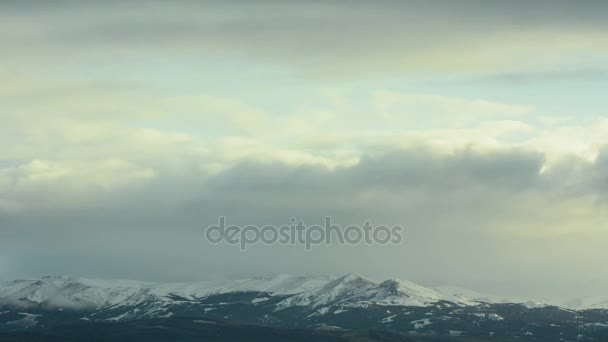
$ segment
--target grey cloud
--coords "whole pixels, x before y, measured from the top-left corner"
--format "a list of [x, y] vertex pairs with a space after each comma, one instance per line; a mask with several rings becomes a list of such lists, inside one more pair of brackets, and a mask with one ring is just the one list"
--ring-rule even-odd
[[[25, 275], [61, 274], [158, 280], [178, 280], [209, 277], [215, 274], [249, 275], [270, 272], [315, 273], [342, 273], [346, 268], [380, 277], [396, 276], [429, 283], [445, 282], [466, 285], [485, 286], [482, 290], [509, 291], [508, 284], [519, 284], [524, 292], [546, 287], [555, 276], [550, 270], [557, 267], [568, 276], [554, 292], [565, 291], [576, 276], [583, 281], [590, 270], [600, 266], [604, 250], [586, 240], [589, 235], [602, 239], [601, 227], [591, 227], [584, 221], [585, 231], [554, 235], [552, 225], [559, 225], [560, 221], [580, 218], [562, 209], [590, 197], [600, 199], [605, 195], [605, 154], [595, 163], [572, 161], [549, 173], [540, 173], [544, 156], [535, 153], [513, 150], [495, 154], [486, 154], [465, 150], [447, 156], [429, 149], [421, 148], [402, 151], [386, 151], [381, 155], [365, 158], [356, 166], [330, 171], [321, 167], [244, 163], [212, 177], [198, 176], [194, 173], [166, 174], [139, 189], [120, 190], [89, 204], [70, 203], [68, 207], [53, 207], [52, 203], [43, 211], [33, 208], [28, 212], [0, 216], [0, 246], [11, 267]], [[407, 230], [406, 244], [402, 246], [319, 246], [309, 254], [297, 248], [281, 246], [255, 246], [245, 254], [229, 246], [206, 244], [201, 235], [205, 226], [215, 223], [222, 214], [233, 224], [287, 224], [292, 216], [311, 224], [320, 222], [329, 214], [338, 224], [361, 224], [367, 219], [376, 224], [402, 224]], [[555, 255], [551, 252], [561, 248], [576, 251], [577, 255]], [[599, 204], [593, 213], [600, 219], [606, 204]], [[579, 177], [577, 182], [563, 182], [566, 175]], [[591, 257], [599, 263], [581, 261]], [[539, 265], [548, 271], [537, 272]]]
[[[528, 35], [553, 29], [559, 32], [603, 32], [607, 29], [603, 14], [608, 8], [603, 1], [532, 1], [484, 2], [468, 1], [406, 1], [354, 2], [248, 1], [226, 2], [211, 1], [149, 2], [129, 1], [125, 2], [67, 1], [47, 5], [25, 1], [23, 5], [12, 2], [0, 4], [6, 11], [7, 22], [19, 24], [7, 27], [1, 35], [11, 45], [34, 50], [47, 55], [79, 55], [96, 48], [104, 49], [109, 54], [118, 51], [138, 55], [159, 52], [170, 55], [174, 50], [189, 54], [193, 58], [228, 57], [276, 63], [329, 73], [356, 69], [363, 74], [397, 69], [415, 71], [423, 67], [433, 69], [433, 58], [446, 53], [445, 49], [460, 50], [451, 59], [455, 60], [470, 55], [461, 47], [471, 44], [482, 46], [501, 45], [505, 34], [515, 34], [525, 40]], [[518, 75], [505, 75], [507, 79], [518, 79]]]
[[398, 187], [403, 189], [418, 185], [425, 187], [442, 187], [448, 184], [453, 187], [475, 183], [494, 187], [500, 185], [514, 189], [537, 183], [538, 173], [542, 166], [544, 159], [543, 154], [514, 149], [502, 152], [488, 153], [479, 153], [466, 148], [450, 155], [443, 155], [428, 147], [418, 147], [406, 150], [385, 151], [378, 156], [364, 155], [359, 163], [354, 167], [342, 167], [333, 172], [321, 167], [315, 168], [308, 166], [293, 168], [282, 164], [264, 165], [249, 163], [240, 164], [217, 177], [212, 183], [213, 189], [219, 193], [250, 191], [256, 193], [261, 190], [292, 189], [304, 192], [316, 192], [322, 189], [330, 190], [334, 193], [377, 187], [393, 189]]

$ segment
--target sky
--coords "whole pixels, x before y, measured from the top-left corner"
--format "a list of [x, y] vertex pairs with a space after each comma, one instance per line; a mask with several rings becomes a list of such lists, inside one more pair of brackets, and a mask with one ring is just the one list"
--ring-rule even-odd
[[[604, 294], [608, 281], [605, 265], [608, 255], [608, 111], [605, 100], [608, 87], [608, 2], [602, 1], [290, 1], [32, 1], [0, 1], [0, 280], [48, 275], [176, 281], [242, 277], [278, 273], [339, 275], [355, 271], [374, 279], [401, 278], [427, 285], [451, 284], [504, 295], [556, 298]], [[407, 232], [405, 244], [394, 246], [319, 246], [309, 253], [295, 246], [253, 246], [245, 253], [232, 246], [211, 244], [204, 240], [203, 230], [223, 215], [233, 224], [287, 224], [292, 216], [316, 224], [329, 215], [340, 225], [371, 223], [403, 226]]]

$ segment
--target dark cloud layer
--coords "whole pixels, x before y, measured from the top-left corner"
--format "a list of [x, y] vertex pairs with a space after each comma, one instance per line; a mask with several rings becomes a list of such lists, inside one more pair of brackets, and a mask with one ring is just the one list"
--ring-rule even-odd
[[[247, 1], [228, 2], [208, 1], [149, 2], [135, 1], [106, 2], [94, 1], [65, 1], [45, 3], [35, 1], [3, 2], [0, 6], [8, 28], [0, 36], [11, 45], [25, 44], [30, 50], [49, 56], [68, 53], [77, 56], [104, 49], [106, 53], [118, 56], [131, 55], [136, 56], [154, 51], [187, 55], [191, 58], [245, 58], [263, 63], [276, 63], [310, 71], [332, 73], [357, 70], [361, 73], [385, 72], [389, 70], [424, 71], [450, 70], [455, 71], [474, 70], [487, 64], [507, 64], [508, 54], [501, 58], [500, 47], [514, 45], [530, 49], [541, 44], [553, 44], [564, 39], [578, 41], [589, 49], [589, 34], [602, 35], [607, 29], [605, 14], [608, 5], [603, 1], [528, 1], [484, 2], [468, 0], [464, 1], [403, 1], [357, 2]], [[544, 59], [551, 56], [538, 56], [531, 50], [528, 59]], [[594, 43], [599, 51], [606, 46], [604, 41]]]
[[[397, 276], [430, 282], [446, 282], [509, 291], [509, 284], [520, 284], [523, 293], [555, 276], [551, 265], [557, 262], [565, 274], [582, 275], [599, 265], [583, 262], [581, 258], [600, 257], [603, 250], [588, 241], [588, 236], [606, 236], [605, 228], [595, 226], [573, 213], [584, 207], [598, 217], [605, 209], [606, 183], [606, 156], [600, 157], [597, 162], [571, 161], [541, 173], [543, 155], [515, 150], [489, 154], [465, 150], [449, 155], [423, 148], [384, 153], [380, 156], [363, 158], [356, 166], [334, 170], [309, 166], [296, 167], [279, 164], [243, 163], [212, 177], [163, 175], [138, 189], [116, 191], [86, 205], [67, 203], [62, 207], [47, 203], [44, 210], [33, 209], [19, 214], [3, 214], [0, 218], [3, 228], [0, 233], [3, 257], [22, 275], [50, 273], [166, 280], [206, 278], [225, 273], [242, 276], [267, 272], [338, 273], [350, 269], [380, 277]], [[255, 246], [244, 254], [234, 247], [210, 245], [203, 240], [203, 228], [216, 222], [222, 214], [233, 224], [287, 224], [292, 216], [311, 224], [322, 222], [325, 216], [331, 216], [340, 224], [361, 224], [367, 219], [376, 224], [403, 225], [407, 231], [407, 243], [402, 246], [317, 246], [310, 254], [297, 247]], [[581, 219], [577, 227], [568, 226], [560, 234], [560, 220]], [[551, 246], [577, 253], [557, 255], [552, 252]], [[516, 263], [523, 256], [529, 258], [526, 264]], [[52, 201], [53, 193], [39, 195]]]

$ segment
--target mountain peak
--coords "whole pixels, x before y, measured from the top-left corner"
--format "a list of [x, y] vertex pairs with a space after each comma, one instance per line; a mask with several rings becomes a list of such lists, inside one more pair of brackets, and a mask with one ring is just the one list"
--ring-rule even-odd
[[413, 291], [430, 290], [425, 287], [412, 282], [396, 278], [392, 279], [386, 280], [380, 283], [378, 287], [391, 288], [396, 290], [409, 291]]
[[326, 291], [351, 292], [356, 291], [374, 286], [378, 284], [378, 283], [372, 280], [366, 278], [356, 273], [350, 273], [343, 276], [328, 283], [319, 290], [322, 291]]
[[335, 280], [335, 282], [342, 283], [365, 282], [363, 283], [373, 283], [375, 284], [376, 282], [367, 278], [366, 278], [359, 274], [354, 272], [351, 272]]
[[374, 281], [367, 279], [356, 273], [349, 273], [324, 285], [324, 286], [307, 291], [286, 299], [277, 305], [279, 310], [289, 306], [309, 306], [312, 308], [328, 305], [342, 301], [377, 285]]
[[363, 276], [358, 273], [354, 272], [351, 272], [346, 274], [342, 277], [340, 278], [350, 279], [359, 278], [363, 278]]

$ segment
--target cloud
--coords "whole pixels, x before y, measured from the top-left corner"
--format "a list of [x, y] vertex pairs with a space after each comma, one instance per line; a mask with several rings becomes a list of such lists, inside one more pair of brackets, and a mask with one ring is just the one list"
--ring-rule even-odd
[[[77, 58], [89, 58], [91, 53], [101, 52], [114, 57], [147, 55], [160, 52], [178, 58], [246, 59], [264, 64], [279, 64], [314, 77], [348, 77], [351, 72], [373, 75], [404, 71], [412, 74], [445, 72], [508, 73], [537, 70], [552, 65], [557, 67], [579, 62], [583, 56], [607, 57], [606, 25], [600, 14], [606, 5], [601, 2], [572, 3], [567, 1], [536, 1], [517, 3], [480, 5], [475, 1], [443, 2], [428, 3], [419, 1], [356, 2], [347, 6], [341, 2], [307, 3], [288, 1], [279, 3], [263, 1], [247, 2], [185, 1], [173, 3], [152, 2], [143, 7], [137, 2], [99, 2], [85, 1], [78, 4], [68, 2], [38, 7], [3, 4], [7, 14], [2, 18], [5, 28], [2, 40], [19, 49], [7, 49], [25, 60], [38, 60], [41, 51], [46, 58], [61, 61], [60, 57], [69, 51]], [[26, 43], [32, 53], [23, 58]], [[601, 61], [593, 65], [601, 66]]]
[[[26, 211], [1, 214], [6, 228], [0, 232], [5, 249], [18, 268], [33, 272], [92, 275], [91, 269], [100, 270], [96, 277], [133, 277], [149, 279], [187, 279], [221, 273], [222, 265], [231, 265], [231, 273], [243, 275], [280, 271], [333, 273], [345, 269], [355, 269], [381, 277], [397, 274], [406, 278], [467, 284], [478, 281], [489, 290], [497, 285], [481, 277], [508, 284], [517, 284], [527, 290], [538, 288], [554, 275], [548, 270], [526, 278], [539, 267], [549, 270], [558, 259], [561, 272], [584, 281], [586, 272], [602, 266], [590, 260], [599, 260], [603, 250], [589, 243], [590, 239], [603, 239], [606, 201], [605, 156], [600, 156], [596, 162], [573, 160], [542, 174], [543, 154], [517, 149], [489, 153], [465, 149], [451, 153], [441, 152], [429, 146], [402, 150], [387, 150], [383, 153], [364, 157], [355, 165], [331, 170], [322, 166], [251, 162], [243, 162], [216, 174], [198, 175], [186, 171], [160, 174], [146, 182], [146, 187], [116, 187], [94, 202], [71, 201], [65, 205], [57, 200], [37, 207], [32, 201]], [[244, 255], [228, 246], [209, 245], [202, 238], [203, 227], [215, 223], [219, 215], [226, 215], [232, 224], [286, 224], [293, 215], [310, 223], [320, 223], [327, 214], [340, 224], [361, 223], [368, 219], [377, 224], [400, 224], [407, 228], [407, 244], [379, 249], [372, 246], [318, 247], [311, 253], [274, 246], [256, 246]], [[43, 259], [19, 258], [16, 249], [27, 244]], [[86, 257], [86, 263], [66, 262], [77, 254]], [[115, 258], [133, 261], [133, 266], [117, 266]], [[522, 264], [515, 262], [525, 255], [534, 261]], [[553, 250], [568, 249], [569, 255], [556, 255]], [[137, 270], [134, 265], [158, 265], [155, 269], [144, 267]], [[61, 189], [47, 189], [55, 198]], [[555, 293], [568, 290], [564, 288], [553, 289]], [[460, 262], [452, 262], [456, 254]]]
[[[468, 99], [457, 97], [444, 96], [428, 94], [406, 94], [388, 91], [379, 91], [372, 95], [379, 109], [378, 114], [387, 116], [392, 123], [397, 124], [409, 123], [411, 128], [415, 123], [415, 119], [420, 118], [420, 112], [431, 118], [433, 126], [461, 126], [491, 119], [495, 120], [516, 118], [533, 111], [533, 107], [503, 104], [481, 99]], [[410, 117], [410, 122], [406, 121]]]

